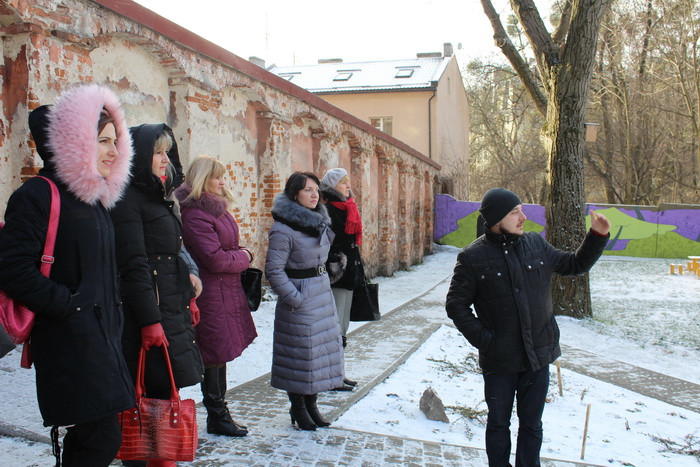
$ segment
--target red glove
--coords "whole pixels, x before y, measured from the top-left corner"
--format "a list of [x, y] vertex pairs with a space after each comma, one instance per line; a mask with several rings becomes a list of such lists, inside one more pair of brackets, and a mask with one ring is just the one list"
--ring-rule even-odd
[[153, 324], [142, 327], [141, 331], [142, 347], [144, 350], [148, 350], [152, 347], [158, 347], [164, 345], [167, 347], [169, 344], [161, 324], [159, 323], [155, 323]]
[[196, 298], [192, 298], [189, 306], [191, 314], [192, 320], [192, 325], [195, 326], [199, 323], [200, 319], [200, 311], [196, 303]]

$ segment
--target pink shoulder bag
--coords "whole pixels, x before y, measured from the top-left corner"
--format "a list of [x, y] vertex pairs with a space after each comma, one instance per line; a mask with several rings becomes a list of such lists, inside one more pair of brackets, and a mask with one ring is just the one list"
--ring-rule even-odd
[[[4, 291], [0, 290], [0, 323], [15, 344], [24, 344], [23, 348], [21, 366], [25, 368], [31, 368], [32, 363], [30, 337], [35, 318], [35, 313], [18, 301], [11, 298]], [[46, 177], [38, 176], [48, 182], [51, 188], [51, 202], [47, 233], [40, 266], [40, 271], [44, 276], [49, 277], [51, 266], [54, 261], [54, 250], [60, 212], [60, 195], [54, 182]]]

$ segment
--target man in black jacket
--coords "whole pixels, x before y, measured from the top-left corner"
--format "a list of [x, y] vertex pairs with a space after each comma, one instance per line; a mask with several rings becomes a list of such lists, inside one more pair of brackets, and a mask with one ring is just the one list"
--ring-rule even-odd
[[517, 411], [519, 422], [516, 453], [516, 466], [540, 466], [539, 453], [542, 441], [542, 415], [549, 382], [549, 365], [560, 356], [559, 330], [552, 312], [551, 287], [552, 274], [579, 275], [588, 271], [601, 255], [609, 237], [610, 223], [603, 215], [591, 211], [591, 228], [575, 254], [554, 249], [540, 234], [532, 232], [524, 233], [523, 226], [526, 219], [521, 202], [515, 193], [502, 188], [493, 188], [484, 195], [480, 209], [487, 231], [459, 253], [446, 302], [447, 313], [458, 329], [479, 352], [479, 362], [483, 374], [488, 415], [486, 434], [486, 448], [490, 466], [508, 466], [511, 446], [509, 428], [514, 398], [517, 394]]

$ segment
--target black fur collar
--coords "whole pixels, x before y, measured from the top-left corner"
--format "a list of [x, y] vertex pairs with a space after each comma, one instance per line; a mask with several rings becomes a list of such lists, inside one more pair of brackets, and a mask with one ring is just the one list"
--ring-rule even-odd
[[298, 203], [289, 199], [284, 193], [281, 193], [275, 198], [272, 210], [272, 216], [274, 220], [284, 223], [293, 229], [307, 234], [313, 236], [319, 237], [331, 222], [324, 205], [319, 203], [314, 210], [309, 209], [302, 206]]

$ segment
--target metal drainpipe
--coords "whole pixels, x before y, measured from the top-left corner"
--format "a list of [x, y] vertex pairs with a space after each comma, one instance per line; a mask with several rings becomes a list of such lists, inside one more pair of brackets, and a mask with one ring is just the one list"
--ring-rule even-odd
[[430, 83], [434, 87], [433, 91], [433, 95], [429, 98], [428, 103], [428, 118], [429, 132], [428, 130], [429, 136], [429, 153], [428, 155], [431, 160], [432, 158], [432, 126], [431, 101], [435, 98], [437, 89], [438, 81], [434, 81]]

